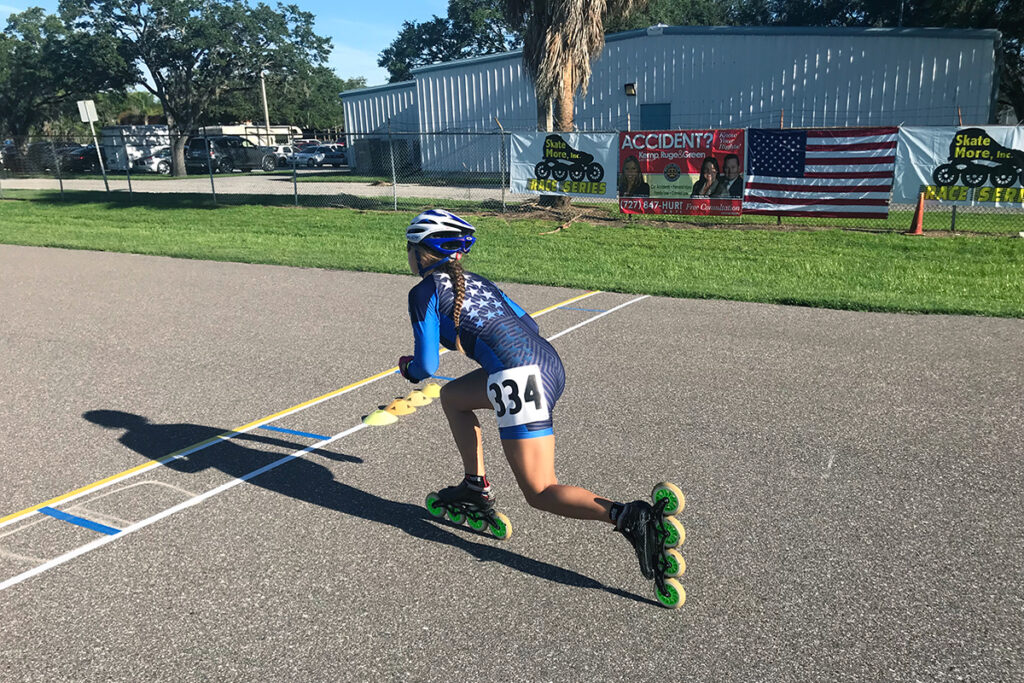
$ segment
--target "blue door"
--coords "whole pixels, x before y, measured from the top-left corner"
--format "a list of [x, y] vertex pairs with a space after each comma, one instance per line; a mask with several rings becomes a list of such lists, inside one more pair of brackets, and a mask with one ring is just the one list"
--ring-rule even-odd
[[671, 106], [668, 102], [663, 104], [644, 104], [640, 105], [640, 130], [666, 130], [671, 129], [670, 116], [670, 110]]

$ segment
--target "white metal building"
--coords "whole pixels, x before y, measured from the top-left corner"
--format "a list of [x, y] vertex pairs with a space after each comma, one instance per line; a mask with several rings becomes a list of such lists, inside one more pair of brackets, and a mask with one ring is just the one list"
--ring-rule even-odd
[[[1000, 35], [997, 30], [816, 28], [675, 27], [658, 26], [607, 36], [603, 53], [595, 63], [587, 94], [577, 96], [575, 122], [578, 131], [740, 127], [819, 127], [881, 125], [946, 125], [991, 123], [994, 119], [996, 88], [995, 51]], [[506, 53], [414, 68], [412, 81], [341, 93], [350, 146], [366, 135], [386, 138], [389, 119], [393, 139], [410, 137], [399, 133], [418, 132], [418, 160], [424, 170], [492, 172], [498, 170], [500, 142], [479, 133], [498, 133], [498, 120], [506, 132], [536, 130], [536, 103], [520, 50]], [[635, 96], [626, 95], [625, 84], [635, 84]]]
[[151, 154], [159, 148], [169, 146], [170, 139], [168, 125], [156, 124], [158, 125], [133, 125], [111, 126], [101, 128], [99, 134], [99, 143], [102, 149], [107, 170], [122, 171], [129, 169], [129, 164], [135, 160]]

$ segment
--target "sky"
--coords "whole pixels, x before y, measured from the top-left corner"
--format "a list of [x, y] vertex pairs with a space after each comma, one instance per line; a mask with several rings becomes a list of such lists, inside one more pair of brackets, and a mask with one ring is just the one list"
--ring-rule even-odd
[[[327, 64], [342, 78], [366, 77], [368, 86], [381, 85], [387, 82], [389, 74], [377, 65], [378, 56], [397, 36], [404, 21], [421, 22], [430, 19], [433, 15], [446, 16], [448, 0], [286, 0], [285, 4], [293, 4], [315, 16], [315, 33], [331, 39], [334, 48]], [[31, 6], [38, 6], [51, 13], [56, 12], [59, 0], [0, 0], [0, 23], [4, 24], [11, 13], [23, 11]], [[273, 6], [277, 4], [275, 0], [262, 0]]]

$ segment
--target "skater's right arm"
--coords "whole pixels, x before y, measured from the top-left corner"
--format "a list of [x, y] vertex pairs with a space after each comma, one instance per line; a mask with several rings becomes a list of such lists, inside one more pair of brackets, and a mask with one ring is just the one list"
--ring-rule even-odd
[[407, 367], [406, 374], [411, 381], [417, 382], [432, 376], [436, 372], [439, 365], [439, 355], [440, 333], [436, 291], [432, 277], [424, 279], [409, 292], [408, 302], [410, 319], [412, 324], [415, 346], [414, 357]]

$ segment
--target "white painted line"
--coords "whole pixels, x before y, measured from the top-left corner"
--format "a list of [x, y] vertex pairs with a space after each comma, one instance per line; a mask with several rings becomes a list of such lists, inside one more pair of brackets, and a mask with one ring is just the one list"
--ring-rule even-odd
[[[220, 493], [326, 445], [358, 431], [368, 426], [364, 422], [353, 427], [282, 458], [267, 465], [164, 510], [150, 517], [126, 527], [116, 534], [104, 536], [48, 561], [32, 569], [0, 582], [0, 591], [4, 590], [114, 541], [128, 534], [148, 526], [180, 511], [196, 505]], [[547, 338], [550, 341], [570, 332], [635, 302], [649, 297], [645, 295], [626, 302], [592, 317]], [[214, 442], [210, 442], [198, 447], [154, 463], [160, 464], [198, 451]], [[341, 394], [370, 382], [364, 382], [353, 386]], [[255, 424], [248, 428], [253, 429], [259, 426]], [[300, 410], [314, 403], [303, 405]], [[101, 487], [97, 486], [89, 491], [94, 491]], [[275, 418], [283, 416], [289, 413], [283, 413]], [[73, 499], [69, 497], [62, 502]]]
[[[179, 459], [258, 428], [282, 418], [296, 413], [323, 402], [370, 384], [393, 374], [385, 372], [355, 383], [344, 389], [326, 394], [320, 398], [311, 400], [267, 417], [195, 445], [188, 450], [147, 463], [119, 475], [115, 475], [107, 481], [87, 486], [78, 493], [54, 500], [48, 501], [50, 506], [56, 508], [81, 497], [103, 489], [115, 483], [127, 480], [173, 460]], [[595, 290], [548, 307], [532, 315], [535, 318], [557, 309], [566, 303], [579, 301], [603, 292]], [[16, 513], [0, 523], [0, 529], [38, 514], [37, 508]], [[447, 353], [448, 349], [442, 349], [441, 354]]]
[[113, 535], [104, 536], [35, 567], [0, 583], [0, 591], [4, 590], [98, 548], [163, 519], [180, 511], [196, 505], [211, 497], [304, 455], [312, 450], [317, 449], [367, 427], [366, 424], [361, 423], [356, 426], [280, 459], [240, 477], [231, 480], [202, 494], [196, 496], [143, 520], [137, 522]]
[[644, 295], [623, 303], [613, 308], [603, 312], [585, 320], [582, 322], [547, 338], [550, 341], [579, 328], [609, 314], [638, 301], [648, 298], [648, 295]]

